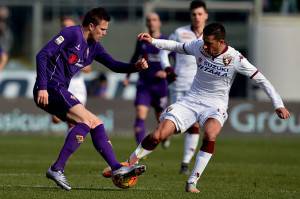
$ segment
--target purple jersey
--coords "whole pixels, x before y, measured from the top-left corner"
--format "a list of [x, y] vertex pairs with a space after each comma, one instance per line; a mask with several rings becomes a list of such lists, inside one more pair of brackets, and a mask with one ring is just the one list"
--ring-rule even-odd
[[[131, 59], [130, 63], [135, 63], [138, 59], [138, 58], [142, 57], [146, 59], [148, 63], [149, 67], [148, 69], [143, 71], [139, 72], [139, 79], [138, 84], [143, 84], [152, 85], [156, 83], [164, 85], [168, 85], [165, 79], [160, 79], [156, 77], [155, 76], [156, 72], [163, 70], [161, 65], [159, 52], [161, 51], [152, 45], [145, 42], [139, 41], [137, 41], [136, 48], [134, 54]], [[166, 39], [168, 38], [162, 35], [158, 38], [161, 39]]]
[[42, 90], [52, 87], [53, 88], [58, 86], [61, 87], [68, 88], [71, 78], [81, 69], [86, 66], [91, 64], [93, 60], [95, 60], [103, 64], [107, 67], [116, 72], [124, 73], [131, 72], [136, 72], [134, 65], [121, 62], [114, 60], [105, 50], [100, 43], [90, 40], [86, 41], [83, 34], [81, 26], [71, 26], [64, 29], [44, 46], [37, 55], [36, 59], [37, 67], [37, 76], [35, 89]]

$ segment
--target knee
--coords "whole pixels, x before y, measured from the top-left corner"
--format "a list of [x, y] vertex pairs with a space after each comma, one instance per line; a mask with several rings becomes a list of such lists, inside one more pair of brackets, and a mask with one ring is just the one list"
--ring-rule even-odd
[[95, 128], [99, 125], [103, 123], [102, 122], [99, 118], [95, 117], [96, 118], [90, 118], [83, 121], [83, 123], [84, 123], [88, 126], [89, 126], [90, 129], [94, 129]]
[[219, 136], [219, 131], [218, 131], [214, 129], [206, 129], [204, 133], [204, 139], [208, 140], [209, 141], [216, 141], [218, 134]]

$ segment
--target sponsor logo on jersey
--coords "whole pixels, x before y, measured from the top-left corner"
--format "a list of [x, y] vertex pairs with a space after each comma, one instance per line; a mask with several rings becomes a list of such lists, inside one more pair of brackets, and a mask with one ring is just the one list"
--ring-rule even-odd
[[73, 64], [77, 63], [77, 62], [79, 59], [77, 55], [75, 54], [71, 54], [68, 58], [68, 62], [69, 64]]
[[224, 65], [227, 66], [230, 64], [233, 58], [232, 56], [227, 54], [228, 55], [224, 55], [223, 60]]
[[56, 38], [54, 42], [58, 45], [59, 45], [64, 41], [64, 37], [60, 35], [60, 36]]
[[202, 66], [202, 64], [198, 64], [198, 68], [202, 70], [207, 73], [208, 73], [221, 77], [227, 77], [228, 75], [229, 69], [221, 66], [215, 65], [205, 60], [203, 64]]

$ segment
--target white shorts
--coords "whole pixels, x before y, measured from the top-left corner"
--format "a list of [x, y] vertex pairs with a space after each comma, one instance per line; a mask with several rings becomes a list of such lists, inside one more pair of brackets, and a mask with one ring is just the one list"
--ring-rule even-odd
[[182, 133], [183, 133], [189, 128], [196, 122], [199, 122], [200, 126], [203, 127], [205, 123], [208, 118], [213, 118], [219, 121], [222, 127], [228, 116], [226, 111], [227, 110], [221, 107], [212, 107], [203, 103], [200, 104], [196, 103], [186, 100], [180, 100], [166, 108], [164, 112], [161, 114], [160, 121], [167, 119], [172, 121], [175, 124], [177, 132]]
[[86, 105], [87, 97], [87, 92], [83, 77], [81, 76], [77, 77], [75, 77], [72, 79], [71, 80], [68, 90], [69, 91], [84, 105]]

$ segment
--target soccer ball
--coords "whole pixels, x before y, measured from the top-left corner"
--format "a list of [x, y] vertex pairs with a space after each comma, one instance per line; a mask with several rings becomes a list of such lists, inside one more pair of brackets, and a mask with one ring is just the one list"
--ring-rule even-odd
[[112, 176], [112, 180], [114, 184], [118, 187], [123, 189], [127, 189], [132, 187], [136, 185], [138, 180], [138, 176], [122, 177], [121, 178], [119, 177]]

